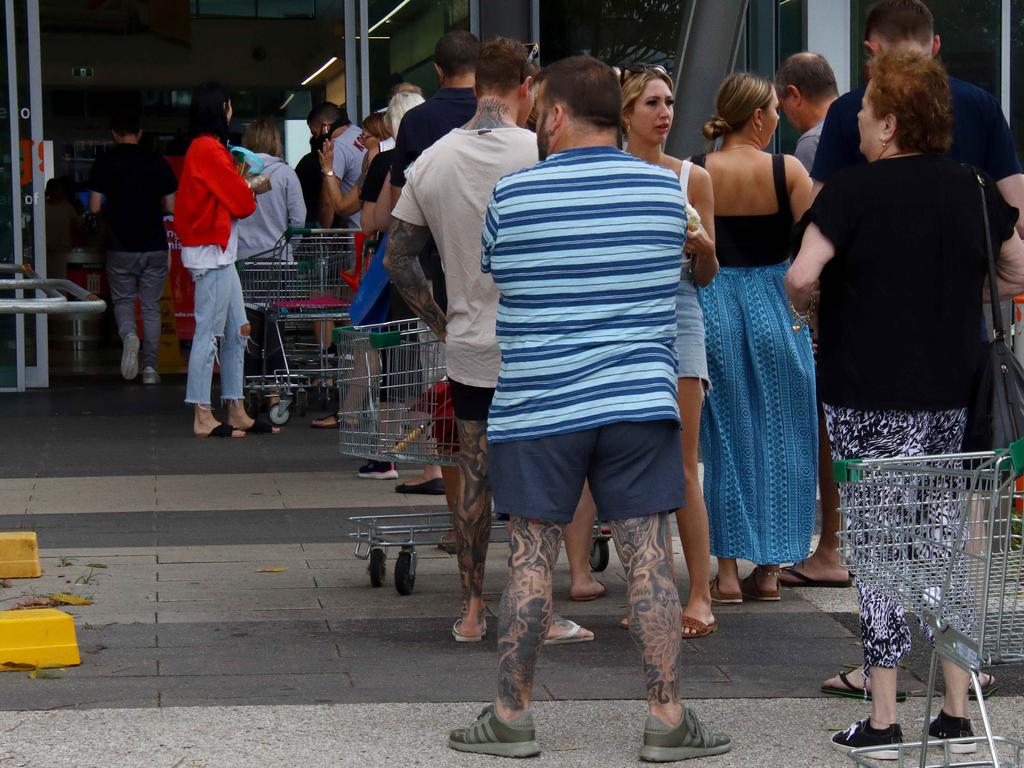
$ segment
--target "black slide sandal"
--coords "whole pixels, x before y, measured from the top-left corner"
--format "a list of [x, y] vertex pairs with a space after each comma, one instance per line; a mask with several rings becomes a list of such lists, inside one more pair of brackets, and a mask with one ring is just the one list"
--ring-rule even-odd
[[[220, 438], [230, 438], [234, 437], [233, 432], [236, 431], [235, 428], [228, 424], [222, 423], [208, 433], [201, 435], [196, 435], [196, 437], [203, 438], [213, 437]], [[245, 430], [237, 430], [241, 431]]]
[[263, 421], [256, 419], [251, 427], [242, 431], [246, 432], [248, 434], [253, 434], [257, 435], [264, 434], [277, 434], [280, 432], [275, 432], [273, 426]]

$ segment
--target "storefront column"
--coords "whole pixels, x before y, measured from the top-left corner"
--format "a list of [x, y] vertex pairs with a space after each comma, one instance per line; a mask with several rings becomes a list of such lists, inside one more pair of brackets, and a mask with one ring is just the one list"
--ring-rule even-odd
[[714, 99], [722, 79], [734, 70], [744, 37], [744, 24], [747, 12], [748, 0], [688, 0], [683, 7], [683, 20], [674, 75], [678, 97], [687, 108], [677, 109], [673, 126], [668, 138], [666, 150], [671, 156], [684, 157], [704, 151], [702, 127], [714, 110]]

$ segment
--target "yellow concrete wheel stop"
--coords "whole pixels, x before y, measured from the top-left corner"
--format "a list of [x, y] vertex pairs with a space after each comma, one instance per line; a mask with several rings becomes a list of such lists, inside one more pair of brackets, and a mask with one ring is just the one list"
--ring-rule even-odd
[[0, 578], [33, 578], [41, 576], [42, 572], [40, 564], [37, 537], [35, 532], [0, 532]]
[[80, 664], [80, 655], [72, 616], [56, 609], [34, 609], [0, 611], [0, 671], [71, 666]]

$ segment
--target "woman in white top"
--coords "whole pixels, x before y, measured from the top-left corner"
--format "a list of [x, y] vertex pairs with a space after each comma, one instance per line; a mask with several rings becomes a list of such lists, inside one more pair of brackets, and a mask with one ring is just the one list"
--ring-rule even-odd
[[718, 629], [711, 608], [710, 583], [710, 552], [708, 522], [698, 471], [698, 452], [700, 416], [705, 392], [710, 385], [704, 342], [703, 316], [697, 296], [697, 288], [710, 284], [718, 270], [714, 241], [714, 196], [710, 176], [704, 169], [664, 153], [663, 145], [671, 128], [674, 114], [673, 81], [659, 65], [640, 64], [623, 67], [621, 76], [623, 99], [622, 117], [630, 154], [677, 173], [685, 199], [699, 214], [701, 223], [692, 222], [685, 243], [684, 264], [677, 294], [677, 318], [678, 398], [681, 420], [681, 434], [686, 490], [686, 508], [677, 510], [676, 515], [690, 580], [690, 593], [683, 619], [683, 635], [692, 638], [704, 636]]

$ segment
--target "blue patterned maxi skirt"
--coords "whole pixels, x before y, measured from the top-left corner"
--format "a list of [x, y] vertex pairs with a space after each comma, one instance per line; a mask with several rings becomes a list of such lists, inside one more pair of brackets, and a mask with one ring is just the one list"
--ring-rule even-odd
[[765, 267], [723, 267], [710, 286], [699, 291], [706, 329], [706, 349], [712, 386], [701, 415], [700, 440], [705, 469], [703, 488], [709, 517], [711, 553], [719, 557], [745, 559], [761, 565], [799, 561], [808, 554], [815, 519], [817, 466], [817, 418], [814, 366], [808, 328], [795, 333], [783, 281], [789, 262]]

